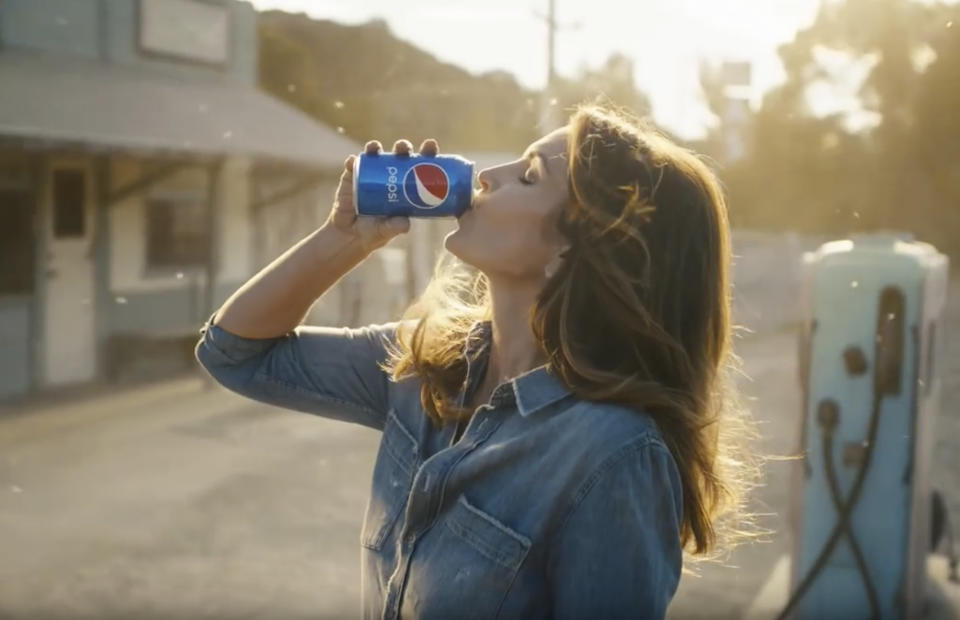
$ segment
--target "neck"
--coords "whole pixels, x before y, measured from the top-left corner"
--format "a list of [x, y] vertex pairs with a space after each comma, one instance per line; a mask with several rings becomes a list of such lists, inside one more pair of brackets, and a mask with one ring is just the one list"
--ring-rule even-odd
[[520, 282], [490, 278], [490, 293], [492, 305], [492, 339], [487, 376], [487, 383], [494, 386], [524, 373], [545, 363], [546, 357], [535, 339], [529, 323], [530, 312], [542, 286], [542, 282]]

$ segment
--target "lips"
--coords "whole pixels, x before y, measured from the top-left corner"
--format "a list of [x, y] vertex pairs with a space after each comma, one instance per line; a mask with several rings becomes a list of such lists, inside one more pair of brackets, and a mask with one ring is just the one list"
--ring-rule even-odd
[[469, 212], [474, 210], [477, 206], [479, 201], [480, 191], [474, 191], [471, 202], [467, 209], [465, 210], [456, 217], [459, 219], [465, 214]]

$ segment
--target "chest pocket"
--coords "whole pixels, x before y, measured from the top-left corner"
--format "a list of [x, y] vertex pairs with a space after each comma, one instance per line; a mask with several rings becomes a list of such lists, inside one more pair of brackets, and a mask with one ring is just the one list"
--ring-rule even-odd
[[371, 492], [366, 509], [361, 535], [361, 545], [373, 550], [380, 550], [405, 508], [414, 474], [420, 463], [419, 447], [415, 438], [399, 419], [394, 409], [390, 409], [387, 416], [374, 469]]
[[508, 527], [461, 496], [442, 519], [418, 544], [410, 569], [410, 575], [401, 608], [401, 617], [480, 619], [495, 618], [531, 547], [530, 538]]

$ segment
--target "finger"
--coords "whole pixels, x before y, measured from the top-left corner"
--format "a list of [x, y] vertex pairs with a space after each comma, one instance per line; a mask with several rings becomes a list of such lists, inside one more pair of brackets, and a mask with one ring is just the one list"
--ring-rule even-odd
[[400, 216], [382, 219], [378, 223], [378, 232], [382, 238], [389, 238], [408, 231], [410, 227], [409, 218]]
[[414, 147], [411, 142], [405, 139], [395, 141], [393, 148], [394, 153], [398, 155], [409, 155]]
[[431, 156], [437, 156], [439, 149], [438, 144], [436, 140], [431, 138], [423, 141], [420, 148], [420, 153], [424, 155]]
[[354, 165], [356, 157], [355, 155], [351, 154], [346, 159], [344, 163], [344, 175], [352, 175]]
[[392, 230], [397, 234], [408, 232], [410, 228], [410, 221], [408, 217], [398, 216], [389, 218], [389, 224]]
[[382, 146], [380, 142], [376, 140], [371, 141], [367, 142], [364, 149], [366, 154], [371, 155], [379, 154], [382, 150]]

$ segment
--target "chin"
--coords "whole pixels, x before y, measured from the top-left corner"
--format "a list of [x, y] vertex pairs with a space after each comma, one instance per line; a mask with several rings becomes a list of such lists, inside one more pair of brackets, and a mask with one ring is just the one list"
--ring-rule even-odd
[[466, 233], [461, 228], [457, 228], [445, 236], [443, 244], [445, 249], [465, 264], [477, 267], [476, 260], [476, 252], [471, 251], [470, 244]]
[[459, 227], [446, 235], [443, 242], [443, 245], [446, 250], [461, 260], [465, 260], [462, 255], [464, 233]]

